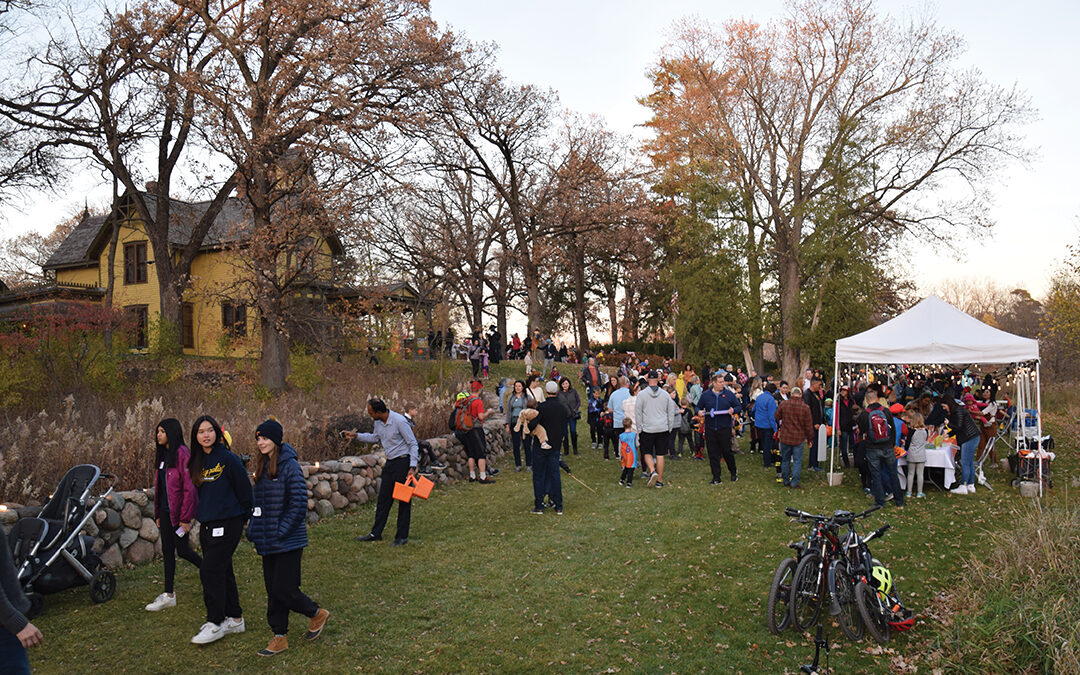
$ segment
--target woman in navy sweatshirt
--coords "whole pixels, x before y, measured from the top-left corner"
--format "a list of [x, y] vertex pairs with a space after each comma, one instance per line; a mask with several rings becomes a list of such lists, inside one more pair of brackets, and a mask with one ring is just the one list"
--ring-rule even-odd
[[254, 508], [247, 535], [262, 558], [264, 582], [267, 593], [267, 619], [273, 634], [268, 646], [257, 653], [261, 656], [273, 656], [288, 648], [287, 637], [289, 612], [294, 611], [308, 617], [311, 621], [305, 639], [314, 640], [319, 636], [330, 613], [320, 607], [300, 590], [302, 553], [308, 542], [306, 522], [307, 506], [307, 487], [293, 446], [283, 443], [283, 428], [276, 420], [270, 419], [259, 425], [255, 433], [258, 453], [255, 465]]
[[200, 543], [204, 554], [200, 570], [207, 620], [190, 642], [197, 644], [206, 644], [221, 639], [225, 634], [244, 632], [245, 628], [233, 569], [232, 556], [243, 533], [244, 524], [252, 510], [252, 488], [246, 471], [239, 458], [230, 451], [220, 426], [211, 416], [201, 416], [193, 425], [191, 437], [192, 451], [188, 467], [191, 478], [198, 491], [197, 519], [200, 523]]

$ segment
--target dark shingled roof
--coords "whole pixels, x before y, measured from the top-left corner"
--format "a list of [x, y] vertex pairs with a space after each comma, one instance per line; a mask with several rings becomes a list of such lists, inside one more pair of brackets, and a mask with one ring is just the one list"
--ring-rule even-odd
[[[94, 264], [107, 240], [104, 226], [107, 218], [103, 216], [93, 216], [84, 219], [62, 243], [58, 249], [44, 265], [44, 269], [56, 269]], [[229, 197], [215, 219], [202, 243], [202, 249], [217, 248], [225, 244], [243, 242], [251, 235], [252, 227], [249, 208], [243, 200]], [[172, 198], [170, 214], [171, 225], [169, 236], [171, 246], [180, 247], [187, 245], [192, 229], [209, 207], [210, 200], [191, 203]], [[141, 193], [151, 214], [155, 212], [157, 204], [156, 196], [146, 193]], [[340, 243], [332, 236], [330, 246], [338, 254], [341, 250]]]
[[90, 249], [99, 231], [106, 220], [106, 216], [90, 216], [83, 219], [63, 241], [58, 248], [43, 266], [44, 269], [56, 269], [84, 265], [91, 262]]

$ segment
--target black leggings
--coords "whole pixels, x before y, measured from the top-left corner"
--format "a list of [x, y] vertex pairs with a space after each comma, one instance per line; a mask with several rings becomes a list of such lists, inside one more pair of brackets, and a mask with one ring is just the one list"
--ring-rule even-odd
[[163, 512], [159, 521], [163, 524], [160, 528], [160, 533], [164, 563], [165, 583], [165, 592], [170, 594], [174, 593], [174, 580], [177, 555], [192, 564], [197, 568], [201, 567], [202, 558], [191, 549], [189, 535], [179, 537], [171, 523], [168, 512]]
[[204, 600], [207, 612], [207, 621], [219, 625], [227, 618], [238, 618], [242, 616], [232, 558], [243, 532], [244, 517], [240, 516], [234, 518], [202, 523], [200, 529], [200, 542], [204, 556], [200, 569]]

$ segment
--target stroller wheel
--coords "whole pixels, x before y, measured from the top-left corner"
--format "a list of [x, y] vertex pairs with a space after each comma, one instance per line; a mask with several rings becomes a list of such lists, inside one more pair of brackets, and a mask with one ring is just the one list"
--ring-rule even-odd
[[115, 593], [116, 585], [115, 577], [112, 571], [105, 569], [100, 569], [94, 576], [90, 583], [90, 591], [91, 599], [96, 603], [103, 603], [111, 599]]
[[44, 597], [39, 593], [32, 592], [25, 594], [30, 603], [30, 608], [25, 616], [28, 620], [32, 620], [42, 613], [44, 606]]

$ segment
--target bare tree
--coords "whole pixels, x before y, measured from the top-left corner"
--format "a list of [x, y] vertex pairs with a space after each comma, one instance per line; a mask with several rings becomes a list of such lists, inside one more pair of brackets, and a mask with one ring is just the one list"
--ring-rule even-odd
[[[395, 128], [419, 122], [414, 101], [419, 94], [444, 82], [450, 67], [449, 37], [440, 36], [422, 0], [342, 0], [335, 2], [297, 0], [209, 3], [192, 0], [173, 0], [178, 8], [193, 15], [219, 48], [220, 56], [187, 84], [212, 119], [205, 140], [235, 166], [239, 193], [249, 206], [252, 231], [258, 238], [247, 251], [252, 263], [262, 345], [261, 374], [263, 384], [271, 389], [283, 388], [288, 371], [288, 316], [290, 299], [303, 275], [282, 274], [282, 255], [299, 232], [287, 219], [328, 200], [359, 176], [380, 170], [392, 155]], [[323, 234], [343, 221], [312, 215], [303, 221]], [[328, 164], [350, 169], [345, 175], [318, 170]]]
[[[754, 216], [775, 253], [783, 376], [793, 379], [801, 361], [797, 340], [805, 244], [821, 224], [814, 215], [826, 209], [824, 203], [842, 192], [845, 201], [831, 205], [832, 239], [846, 242], [853, 234], [881, 228], [896, 228], [941, 240], [987, 225], [983, 181], [1005, 159], [1024, 155], [1014, 130], [1031, 115], [1024, 95], [987, 84], [977, 73], [956, 69], [961, 40], [926, 21], [903, 26], [875, 15], [871, 0], [800, 0], [789, 5], [789, 17], [776, 25], [762, 26], [749, 21], [732, 21], [719, 30], [687, 23], [658, 66], [666, 72], [665, 93], [655, 104], [665, 107], [667, 119], [691, 129], [699, 156], [718, 164], [724, 179], [748, 197]], [[932, 198], [944, 186], [969, 188], [961, 199], [935, 204]]]

